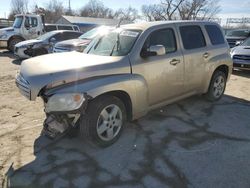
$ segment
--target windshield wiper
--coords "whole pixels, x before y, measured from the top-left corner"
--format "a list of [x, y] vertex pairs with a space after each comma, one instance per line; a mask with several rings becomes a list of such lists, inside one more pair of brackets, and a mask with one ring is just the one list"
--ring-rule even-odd
[[117, 45], [117, 50], [116, 51], [120, 50], [118, 49], [120, 45], [120, 36], [118, 32], [117, 36], [117, 39], [115, 44], [114, 45], [110, 54], [110, 56], [112, 56], [115, 48]]

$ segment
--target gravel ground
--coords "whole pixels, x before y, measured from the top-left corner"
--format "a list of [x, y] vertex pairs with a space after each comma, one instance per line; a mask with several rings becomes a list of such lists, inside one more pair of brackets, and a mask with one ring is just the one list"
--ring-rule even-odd
[[42, 101], [30, 102], [19, 94], [14, 82], [16, 72], [19, 68], [20, 61], [15, 60], [8, 52], [0, 51], [0, 94], [1, 98], [0, 105], [0, 144], [1, 148], [0, 163], [0, 186], [5, 187], [115, 187], [198, 187], [219, 187], [223, 188], [233, 187], [250, 188], [250, 76], [250, 72], [234, 72], [227, 87], [225, 95], [219, 102], [213, 103], [206, 102], [202, 97], [195, 96], [179, 102], [151, 112], [145, 117], [137, 121], [128, 124], [119, 141], [110, 147], [103, 149], [94, 147], [82, 142], [79, 138], [72, 138], [66, 137], [56, 141], [39, 136], [44, 118]]

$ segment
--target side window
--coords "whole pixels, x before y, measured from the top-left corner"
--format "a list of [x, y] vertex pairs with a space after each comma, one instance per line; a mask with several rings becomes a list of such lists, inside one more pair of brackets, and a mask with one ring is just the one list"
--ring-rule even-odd
[[70, 26], [63, 26], [59, 25], [58, 28], [58, 30], [72, 30], [74, 29]]
[[56, 26], [52, 25], [49, 25], [45, 26], [46, 33], [47, 32], [48, 32], [52, 31], [57, 30]]
[[201, 26], [197, 26], [193, 25], [195, 26], [181, 26], [180, 28], [180, 32], [183, 44], [185, 49], [189, 50], [192, 49], [201, 48], [206, 46], [206, 44], [204, 36], [200, 27]]
[[38, 22], [37, 18], [33, 17], [30, 18], [30, 23], [31, 27], [37, 27], [38, 26]]
[[74, 30], [76, 31], [80, 31], [79, 30], [77, 26], [74, 26]]
[[213, 46], [214, 45], [224, 44], [225, 42], [223, 35], [220, 29], [215, 25], [206, 25], [205, 28], [209, 36], [210, 40]]
[[144, 50], [147, 50], [150, 46], [155, 45], [163, 45], [165, 47], [166, 53], [170, 53], [176, 51], [177, 47], [176, 44], [176, 40], [175, 35], [173, 30], [169, 28], [170, 29], [163, 29], [152, 32], [146, 41], [143, 47]]
[[63, 38], [62, 33], [58, 33], [56, 34], [50, 38], [55, 38], [57, 40], [55, 41], [59, 41], [63, 40]]
[[72, 32], [65, 32], [61, 34], [63, 35], [62, 36], [63, 40], [65, 40], [77, 38], [81, 35], [80, 33]]

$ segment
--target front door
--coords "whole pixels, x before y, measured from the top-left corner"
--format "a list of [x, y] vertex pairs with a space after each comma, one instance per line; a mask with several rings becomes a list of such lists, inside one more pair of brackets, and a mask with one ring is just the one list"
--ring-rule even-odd
[[133, 63], [133, 74], [139, 74], [143, 76], [147, 82], [148, 88], [149, 105], [152, 106], [178, 96], [183, 93], [183, 81], [184, 69], [183, 56], [178, 44], [176, 32], [175, 27], [167, 27], [167, 28], [155, 30], [148, 36], [144, 44], [142, 51], [149, 49], [150, 46], [158, 45], [162, 45], [165, 47], [166, 53], [165, 55], [157, 56], [152, 56], [144, 58], [140, 56], [140, 60], [134, 65]]
[[25, 39], [34, 39], [38, 37], [41, 33], [41, 31], [39, 31], [38, 21], [37, 17], [27, 16], [25, 16], [25, 20], [23, 30], [23, 35]]

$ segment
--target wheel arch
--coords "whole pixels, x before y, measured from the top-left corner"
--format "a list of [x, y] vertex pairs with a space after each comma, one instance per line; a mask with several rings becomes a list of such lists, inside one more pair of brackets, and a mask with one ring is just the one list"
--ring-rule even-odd
[[23, 42], [25, 40], [22, 36], [18, 35], [15, 35], [11, 36], [8, 40], [7, 45], [9, 46], [10, 41], [14, 39], [21, 39]]

